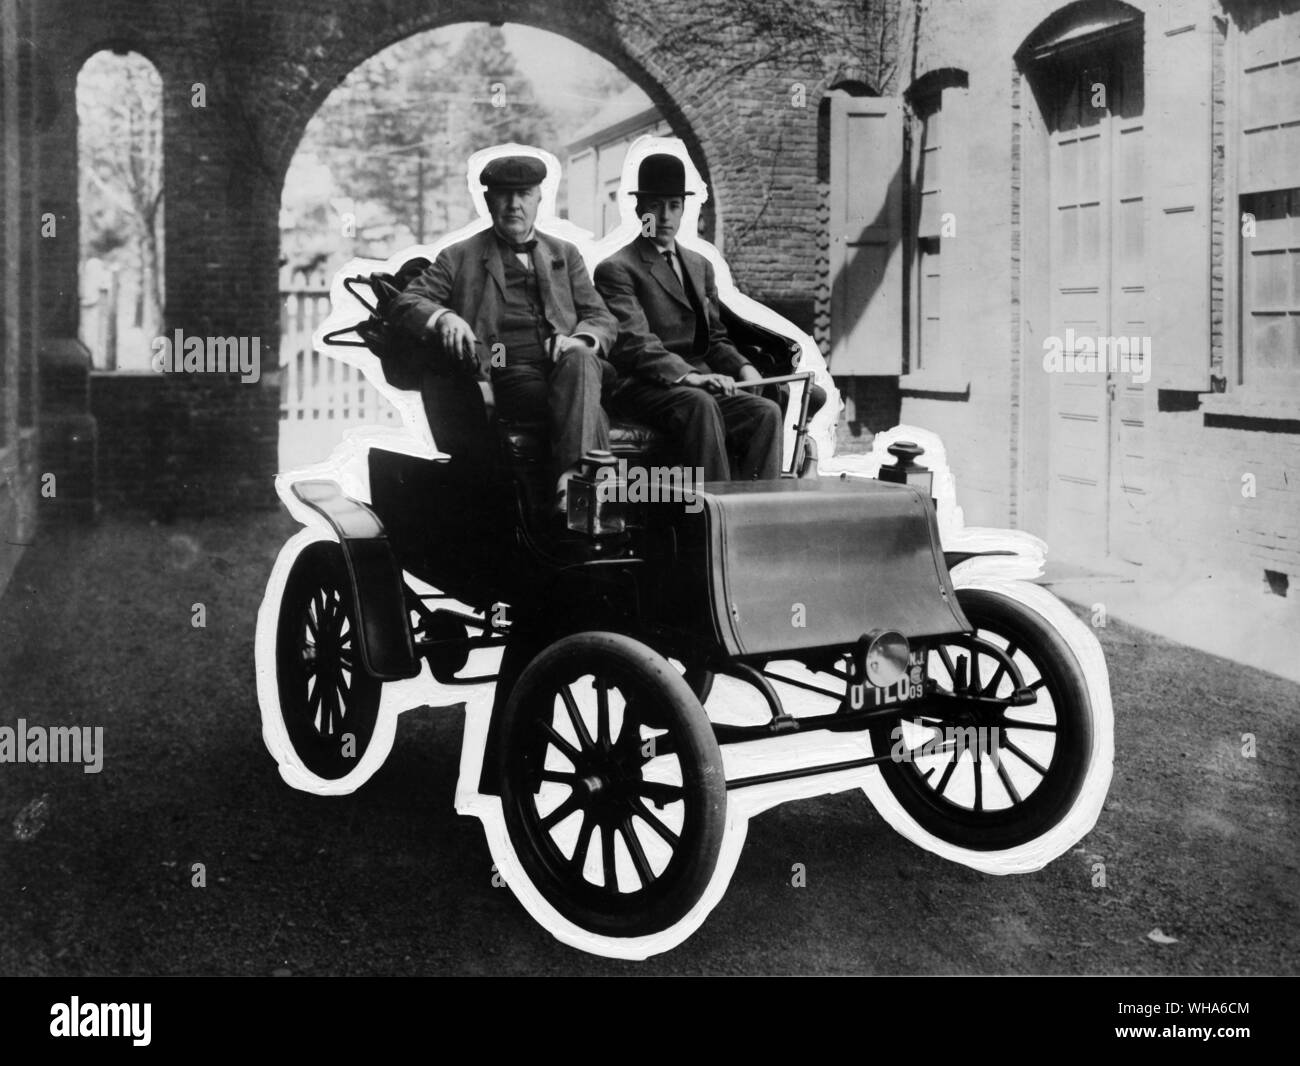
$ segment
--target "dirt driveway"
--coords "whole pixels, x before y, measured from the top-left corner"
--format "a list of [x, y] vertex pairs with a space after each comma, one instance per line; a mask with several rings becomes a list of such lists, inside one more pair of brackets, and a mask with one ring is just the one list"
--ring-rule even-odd
[[[755, 819], [729, 893], [694, 937], [668, 954], [638, 965], [592, 958], [554, 942], [494, 880], [479, 824], [452, 812], [462, 719], [455, 708], [404, 714], [391, 759], [362, 791], [339, 800], [307, 796], [284, 786], [261, 742], [252, 659], [253, 620], [272, 559], [292, 525], [280, 515], [161, 526], [115, 519], [88, 531], [55, 532], [27, 552], [0, 607], [0, 723], [103, 726], [105, 762], [97, 775], [69, 765], [0, 764], [0, 974], [775, 973], [1295, 973], [1300, 954], [1300, 687], [1113, 623], [1099, 633], [1109, 660], [1116, 712], [1116, 772], [1109, 803], [1094, 833], [1039, 874], [1007, 878], [983, 876], [920, 851], [888, 828], [857, 792], [787, 805]], [[807, 887], [792, 887], [792, 864], [805, 864]], [[191, 887], [193, 863], [204, 863], [207, 886]], [[1254, 736], [1255, 757], [1243, 757], [1244, 733]], [[203, 604], [206, 627], [193, 627], [195, 604]]]

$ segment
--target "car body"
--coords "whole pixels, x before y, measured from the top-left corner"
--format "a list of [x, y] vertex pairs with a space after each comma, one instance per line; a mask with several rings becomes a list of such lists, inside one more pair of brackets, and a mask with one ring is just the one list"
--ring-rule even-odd
[[[1021, 581], [953, 581], [978, 552], [944, 552], [931, 495], [904, 476], [917, 451], [904, 448], [879, 478], [822, 477], [804, 450], [780, 481], [670, 485], [648, 502], [620, 499], [618, 478], [599, 478], [612, 457], [593, 456], [575, 535], [555, 543], [538, 525], [537, 478], [545, 457], [535, 428], [506, 425], [494, 415], [490, 385], [430, 361], [412, 376], [440, 449], [433, 456], [377, 446], [365, 450], [364, 495], [318, 475], [286, 478], [281, 495], [316, 533], [289, 541], [272, 578], [259, 622], [258, 661], [264, 732], [287, 780], [304, 788], [354, 787], [382, 763], [393, 729], [380, 712], [383, 689], [427, 677], [441, 685], [493, 686], [473, 756], [462, 761], [463, 805], [484, 819], [491, 849], [523, 905], [560, 937], [587, 950], [638, 958], [681, 941], [721, 897], [744, 835], [744, 812], [787, 797], [862, 784], [884, 817], [924, 847], [993, 873], [1035, 869], [1075, 843], [1094, 823], [1109, 784], [1112, 729], [1104, 663], [1092, 634], [1044, 590]], [[806, 432], [810, 383], [783, 339], [732, 324], [769, 354], [768, 375], [802, 390], [800, 428]], [[619, 426], [613, 436], [624, 470], [654, 466], [661, 442], [638, 426]], [[760, 713], [740, 722], [714, 712], [714, 680], [750, 693]], [[851, 755], [809, 756], [817, 737], [861, 742]], [[787, 752], [798, 741], [803, 754], [758, 759], [759, 772], [735, 771], [755, 751]], [[501, 656], [490, 675], [466, 670], [483, 651]], [[790, 713], [792, 695], [819, 702], [820, 711]], [[607, 503], [618, 519], [602, 529], [593, 512]]]

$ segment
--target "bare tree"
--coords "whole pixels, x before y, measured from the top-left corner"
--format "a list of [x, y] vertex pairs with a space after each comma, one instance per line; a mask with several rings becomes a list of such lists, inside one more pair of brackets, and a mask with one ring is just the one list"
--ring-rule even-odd
[[122, 248], [139, 271], [143, 327], [147, 333], [156, 332], [162, 322], [163, 174], [162, 80], [151, 62], [135, 52], [117, 56], [103, 51], [88, 59], [79, 77], [77, 99], [82, 187], [82, 255], [105, 255]]

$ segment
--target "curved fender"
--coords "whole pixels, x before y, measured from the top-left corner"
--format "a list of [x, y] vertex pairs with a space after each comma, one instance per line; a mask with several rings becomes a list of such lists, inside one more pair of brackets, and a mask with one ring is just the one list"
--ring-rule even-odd
[[291, 485], [292, 494], [327, 520], [339, 539], [345, 560], [355, 607], [362, 664], [368, 673], [382, 681], [414, 677], [421, 667], [414, 649], [402, 575], [379, 518], [364, 504], [346, 496], [336, 481], [310, 478]]
[[1008, 550], [977, 551], [944, 551], [945, 562], [947, 567], [950, 571], [970, 559], [980, 557], [1014, 557], [1018, 553]]

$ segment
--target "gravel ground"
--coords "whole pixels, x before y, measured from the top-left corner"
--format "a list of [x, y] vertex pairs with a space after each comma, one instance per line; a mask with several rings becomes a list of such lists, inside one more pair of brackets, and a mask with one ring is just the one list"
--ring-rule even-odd
[[[271, 562], [293, 525], [283, 514], [259, 514], [161, 526], [115, 518], [88, 530], [53, 530], [27, 552], [0, 606], [0, 725], [103, 725], [105, 755], [101, 774], [66, 765], [0, 764], [0, 975], [574, 973], [1296, 973], [1300, 956], [1300, 687], [1116, 623], [1099, 632], [1110, 666], [1117, 721], [1115, 781], [1101, 823], [1078, 848], [1035, 875], [988, 877], [922, 852], [888, 828], [858, 792], [789, 804], [755, 819], [727, 897], [686, 945], [642, 964], [610, 962], [563, 947], [531, 921], [506, 888], [496, 888], [479, 824], [451, 809], [462, 728], [457, 709], [431, 709], [402, 716], [391, 759], [357, 795], [333, 799], [304, 795], [283, 785], [261, 741], [253, 671], [252, 626]], [[205, 864], [207, 887], [191, 887], [192, 863]], [[795, 861], [807, 867], [807, 887], [790, 885]], [[1255, 736], [1256, 758], [1242, 757], [1244, 733]], [[192, 626], [194, 604], [204, 604], [206, 628]], [[1093, 887], [1097, 862], [1105, 865], [1106, 887]]]

